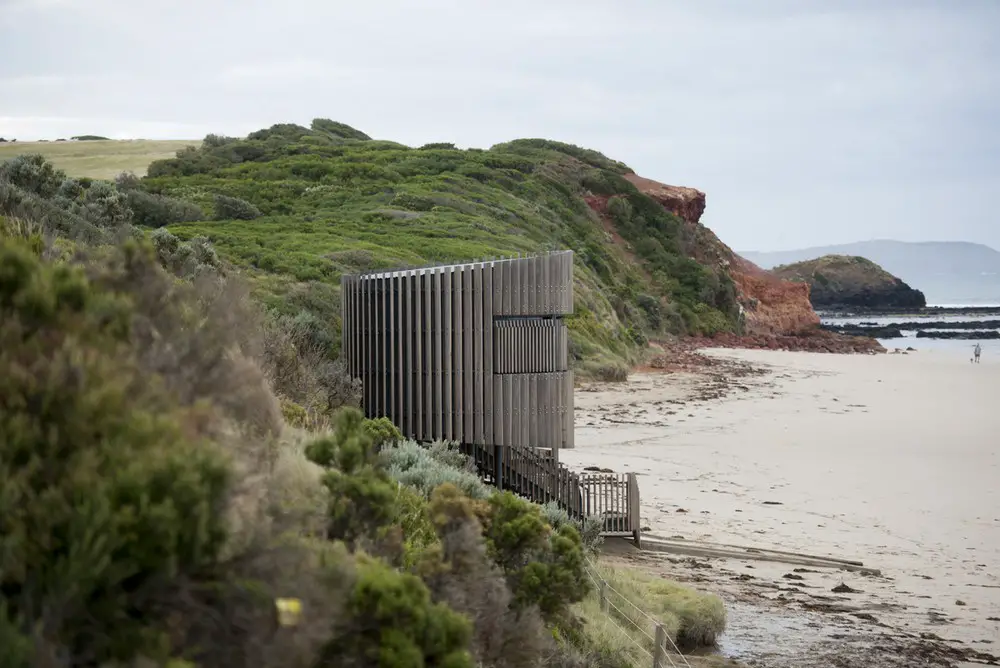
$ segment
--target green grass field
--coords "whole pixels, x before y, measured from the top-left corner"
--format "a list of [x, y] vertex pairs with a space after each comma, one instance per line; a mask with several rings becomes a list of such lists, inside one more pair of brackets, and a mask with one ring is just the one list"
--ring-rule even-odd
[[27, 153], [40, 153], [70, 176], [110, 179], [123, 171], [130, 171], [139, 176], [145, 175], [148, 165], [154, 161], [174, 157], [176, 151], [188, 145], [199, 146], [202, 140], [109, 140], [103, 141], [27, 142], [0, 143], [0, 161]]

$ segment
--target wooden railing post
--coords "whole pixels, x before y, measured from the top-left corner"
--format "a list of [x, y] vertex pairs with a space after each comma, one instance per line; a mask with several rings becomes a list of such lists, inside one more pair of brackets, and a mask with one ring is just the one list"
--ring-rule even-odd
[[629, 473], [627, 482], [628, 512], [628, 517], [627, 519], [629, 528], [632, 532], [635, 547], [641, 550], [641, 520], [640, 511], [641, 505], [637, 477], [635, 473]]
[[664, 664], [666, 639], [666, 631], [662, 624], [657, 624], [655, 631], [655, 646], [653, 654], [653, 668], [663, 668]]

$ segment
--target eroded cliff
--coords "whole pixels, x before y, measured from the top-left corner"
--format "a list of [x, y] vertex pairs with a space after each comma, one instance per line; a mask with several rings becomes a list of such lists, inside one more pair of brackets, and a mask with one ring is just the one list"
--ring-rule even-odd
[[659, 202], [663, 207], [683, 220], [689, 228], [687, 253], [703, 264], [713, 264], [726, 268], [736, 287], [738, 301], [744, 314], [744, 333], [749, 336], [795, 336], [809, 332], [818, 326], [820, 320], [810, 304], [808, 285], [802, 283], [783, 280], [763, 270], [736, 254], [708, 228], [699, 222], [706, 206], [706, 194], [694, 188], [667, 185], [632, 174], [626, 174], [625, 178], [645, 194]]

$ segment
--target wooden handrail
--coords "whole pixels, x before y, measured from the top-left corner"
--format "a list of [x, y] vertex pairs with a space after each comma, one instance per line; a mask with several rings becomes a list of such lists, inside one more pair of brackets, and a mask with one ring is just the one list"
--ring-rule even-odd
[[491, 484], [501, 489], [508, 490], [533, 502], [543, 504], [554, 501], [574, 519], [597, 518], [603, 522], [603, 535], [631, 535], [638, 545], [640, 538], [640, 509], [638, 483], [635, 473], [578, 473], [569, 469], [552, 457], [530, 448], [515, 446], [486, 446], [474, 444], [462, 444], [462, 451], [472, 458], [481, 476]]

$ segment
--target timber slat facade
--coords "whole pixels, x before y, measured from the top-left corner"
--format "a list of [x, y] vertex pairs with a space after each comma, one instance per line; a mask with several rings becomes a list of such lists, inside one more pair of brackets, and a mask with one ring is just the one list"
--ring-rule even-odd
[[[602, 515], [609, 533], [638, 533], [638, 488], [630, 474], [634, 491], [626, 483], [619, 500], [598, 503], [597, 484], [559, 465], [558, 451], [574, 445], [573, 374], [569, 367], [569, 335], [563, 317], [573, 312], [573, 252], [560, 251], [531, 256], [342, 276], [343, 354], [350, 375], [362, 380], [364, 412], [370, 417], [388, 417], [406, 437], [419, 441], [447, 440], [459, 443], [488, 481], [538, 502], [556, 501], [574, 516]], [[617, 513], [634, 505], [634, 512], [616, 520]]]
[[364, 405], [369, 414], [389, 417], [409, 438], [427, 441], [440, 439], [485, 445], [513, 445], [554, 449], [573, 446], [573, 377], [568, 365], [568, 332], [561, 316], [572, 313], [572, 251], [565, 251], [537, 256], [356, 275], [342, 277], [343, 353], [351, 376], [363, 379]]

